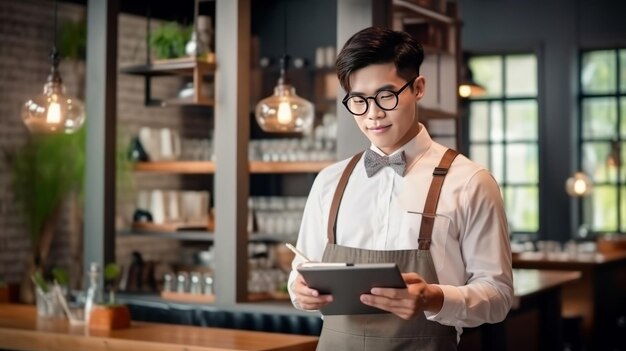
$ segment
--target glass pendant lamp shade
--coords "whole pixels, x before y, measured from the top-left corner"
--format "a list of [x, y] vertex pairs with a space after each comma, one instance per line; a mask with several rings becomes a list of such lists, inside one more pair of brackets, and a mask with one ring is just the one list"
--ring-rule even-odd
[[80, 100], [66, 95], [64, 84], [56, 82], [49, 82], [44, 85], [44, 92], [29, 100], [23, 105], [21, 114], [23, 121], [31, 133], [39, 134], [46, 133], [72, 133], [78, 130], [83, 125], [85, 118], [85, 109], [83, 104]]
[[288, 59], [286, 56], [281, 59], [281, 66], [280, 77], [272, 95], [259, 101], [256, 106], [255, 111], [256, 120], [263, 131], [277, 133], [300, 132], [309, 130], [313, 123], [314, 117], [314, 107], [312, 103], [298, 96], [295, 91], [294, 87], [286, 82], [285, 73]]
[[311, 127], [314, 117], [314, 107], [310, 102], [302, 98], [297, 95], [293, 86], [281, 83], [280, 79], [278, 84], [274, 89], [274, 94], [258, 102], [255, 113], [257, 122], [262, 129], [267, 132], [301, 132], [307, 130]]

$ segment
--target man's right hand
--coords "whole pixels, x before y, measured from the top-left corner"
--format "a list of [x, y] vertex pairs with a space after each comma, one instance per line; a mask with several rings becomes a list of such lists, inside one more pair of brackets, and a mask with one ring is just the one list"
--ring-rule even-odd
[[320, 295], [318, 291], [314, 289], [309, 288], [306, 283], [301, 274], [298, 275], [293, 283], [293, 287], [292, 291], [295, 293], [299, 307], [304, 310], [318, 310], [333, 301], [332, 295]]

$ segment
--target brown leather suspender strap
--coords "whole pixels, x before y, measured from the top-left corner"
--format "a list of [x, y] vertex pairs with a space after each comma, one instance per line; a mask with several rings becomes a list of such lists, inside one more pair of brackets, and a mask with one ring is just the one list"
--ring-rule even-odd
[[336, 243], [336, 238], [335, 234], [336, 230], [336, 222], [338, 214], [340, 203], [350, 176], [356, 165], [363, 153], [363, 151], [352, 157], [342, 174], [334, 194], [331, 205], [327, 230], [328, 243]]
[[448, 149], [443, 156], [438, 166], [433, 172], [433, 177], [427, 196], [424, 207], [418, 241], [418, 250], [429, 250], [430, 246], [438, 202], [443, 184], [444, 180], [453, 161], [459, 153], [453, 149]]

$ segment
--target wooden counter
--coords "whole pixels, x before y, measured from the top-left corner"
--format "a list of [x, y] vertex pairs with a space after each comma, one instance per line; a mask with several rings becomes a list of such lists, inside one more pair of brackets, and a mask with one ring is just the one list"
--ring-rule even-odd
[[75, 350], [120, 350], [167, 351], [172, 350], [183, 351], [270, 350], [315, 350], [317, 343], [317, 337], [285, 334], [256, 332], [226, 329], [137, 322], [133, 322], [131, 328], [106, 332], [87, 331], [81, 326], [72, 326], [64, 319], [50, 319], [36, 318], [35, 306], [8, 304], [0, 304], [0, 349], [68, 351]]
[[626, 349], [626, 339], [622, 337], [626, 329], [626, 252], [615, 252], [603, 254], [597, 253], [587, 253], [570, 256], [566, 253], [554, 253], [526, 252], [513, 256], [513, 268], [523, 268], [545, 270], [572, 271], [578, 271], [582, 274], [580, 279], [562, 289], [562, 315], [566, 317], [582, 318], [582, 332], [583, 340], [588, 350], [621, 350]]
[[470, 351], [481, 350], [485, 351], [542, 350], [550, 351], [562, 349], [562, 337], [560, 328], [561, 294], [563, 287], [579, 279], [581, 275], [579, 272], [569, 272], [527, 269], [514, 269], [514, 295], [512, 308], [505, 321], [495, 324], [484, 324], [476, 328], [465, 328], [459, 347], [459, 351]]

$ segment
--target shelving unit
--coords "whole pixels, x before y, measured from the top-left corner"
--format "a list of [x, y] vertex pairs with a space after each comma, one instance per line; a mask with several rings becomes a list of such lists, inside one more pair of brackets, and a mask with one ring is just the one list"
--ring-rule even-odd
[[419, 42], [424, 46], [425, 58], [420, 73], [426, 77], [427, 92], [419, 104], [420, 108], [419, 118], [428, 128], [431, 120], [434, 128], [433, 132], [445, 128], [445, 133], [430, 133], [434, 139], [456, 149], [460, 148], [460, 128], [459, 99], [457, 93], [460, 59], [459, 47], [460, 33], [460, 22], [455, 3], [432, 0], [432, 3], [441, 4], [440, 11], [418, 5], [415, 1], [401, 0], [392, 0], [394, 28], [408, 32]]

